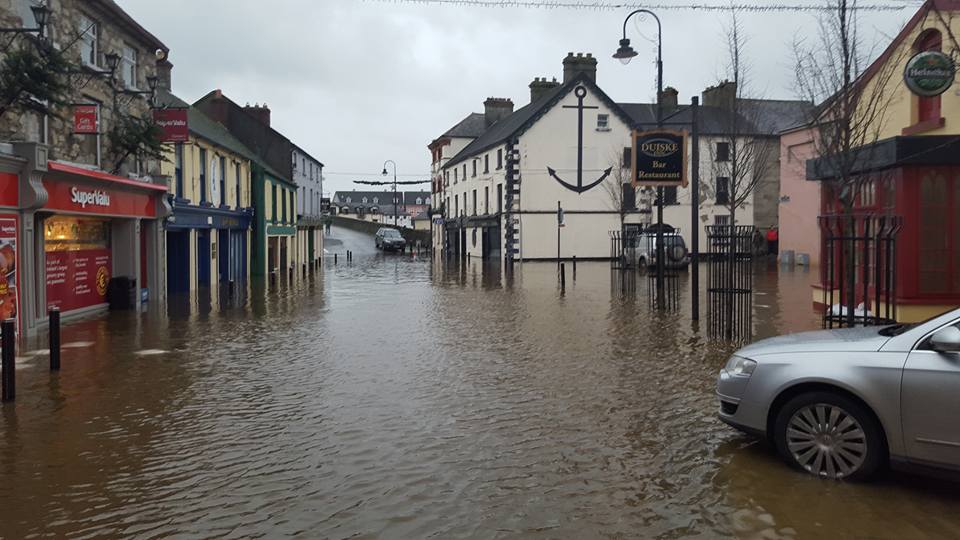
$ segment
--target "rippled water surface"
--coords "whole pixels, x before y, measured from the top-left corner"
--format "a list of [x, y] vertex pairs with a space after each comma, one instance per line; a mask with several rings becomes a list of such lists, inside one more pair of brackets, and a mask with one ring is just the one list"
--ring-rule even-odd
[[[324, 272], [268, 292], [253, 292], [245, 304], [217, 306], [196, 299], [140, 315], [118, 314], [65, 327], [62, 373], [51, 376], [36, 342], [21, 349], [17, 402], [3, 406], [0, 421], [0, 535], [4, 538], [58, 537], [229, 538], [298, 535], [311, 538], [951, 538], [960, 536], [960, 498], [957, 486], [893, 473], [870, 485], [823, 482], [789, 471], [767, 448], [721, 424], [715, 417], [714, 376], [731, 349], [690, 324], [686, 283], [679, 311], [660, 314], [651, 311], [643, 277], [634, 290], [616, 282], [605, 263], [581, 263], [561, 296], [553, 264], [525, 264], [512, 279], [474, 262], [461, 269], [438, 266], [427, 260], [370, 253], [368, 241], [337, 230], [339, 265], [328, 260]], [[754, 324], [757, 336], [814, 328], [807, 274], [762, 266], [757, 268]], [[352, 246], [356, 255], [349, 266], [341, 255]]]

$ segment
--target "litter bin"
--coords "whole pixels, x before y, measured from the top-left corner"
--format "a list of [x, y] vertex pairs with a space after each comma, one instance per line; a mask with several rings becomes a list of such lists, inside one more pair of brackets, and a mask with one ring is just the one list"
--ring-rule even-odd
[[120, 310], [133, 309], [136, 305], [137, 288], [136, 279], [125, 276], [118, 276], [111, 279], [107, 288], [106, 298], [109, 304], [110, 310]]

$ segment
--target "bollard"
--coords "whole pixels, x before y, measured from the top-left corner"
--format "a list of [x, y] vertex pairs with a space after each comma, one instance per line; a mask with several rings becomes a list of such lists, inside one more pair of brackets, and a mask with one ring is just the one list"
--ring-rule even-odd
[[59, 371], [61, 366], [60, 360], [61, 356], [60, 316], [60, 310], [56, 307], [51, 307], [48, 312], [49, 322], [49, 349], [50, 371]]
[[565, 263], [561, 263], [560, 268], [560, 273], [561, 291], [565, 291]]
[[2, 374], [0, 374], [0, 400], [5, 401], [13, 401], [15, 397], [15, 321], [12, 319], [7, 319], [0, 323], [0, 339], [2, 339], [2, 351], [0, 351], [0, 368], [2, 368]]

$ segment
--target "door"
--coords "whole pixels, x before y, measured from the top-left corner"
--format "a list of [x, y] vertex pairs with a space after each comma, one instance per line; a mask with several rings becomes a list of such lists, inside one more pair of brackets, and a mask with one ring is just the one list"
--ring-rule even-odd
[[209, 288], [211, 280], [211, 256], [210, 233], [208, 230], [197, 230], [197, 264], [198, 288]]
[[168, 295], [174, 295], [188, 292], [190, 287], [189, 279], [190, 273], [189, 261], [190, 257], [189, 242], [189, 233], [185, 231], [176, 231], [172, 230], [167, 232], [167, 277]]
[[[960, 353], [943, 353], [932, 350], [924, 340], [908, 356], [902, 380], [902, 424], [907, 457], [914, 460], [960, 468], [960, 422], [957, 417], [960, 407]], [[960, 321], [955, 321], [954, 325], [960, 327]]]

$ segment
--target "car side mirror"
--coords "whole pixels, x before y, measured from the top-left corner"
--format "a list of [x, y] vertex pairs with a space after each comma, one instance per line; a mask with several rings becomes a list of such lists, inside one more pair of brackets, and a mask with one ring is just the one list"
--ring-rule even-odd
[[945, 353], [951, 353], [960, 352], [960, 330], [955, 326], [950, 326], [939, 331], [932, 335], [929, 341], [931, 348], [935, 351]]

